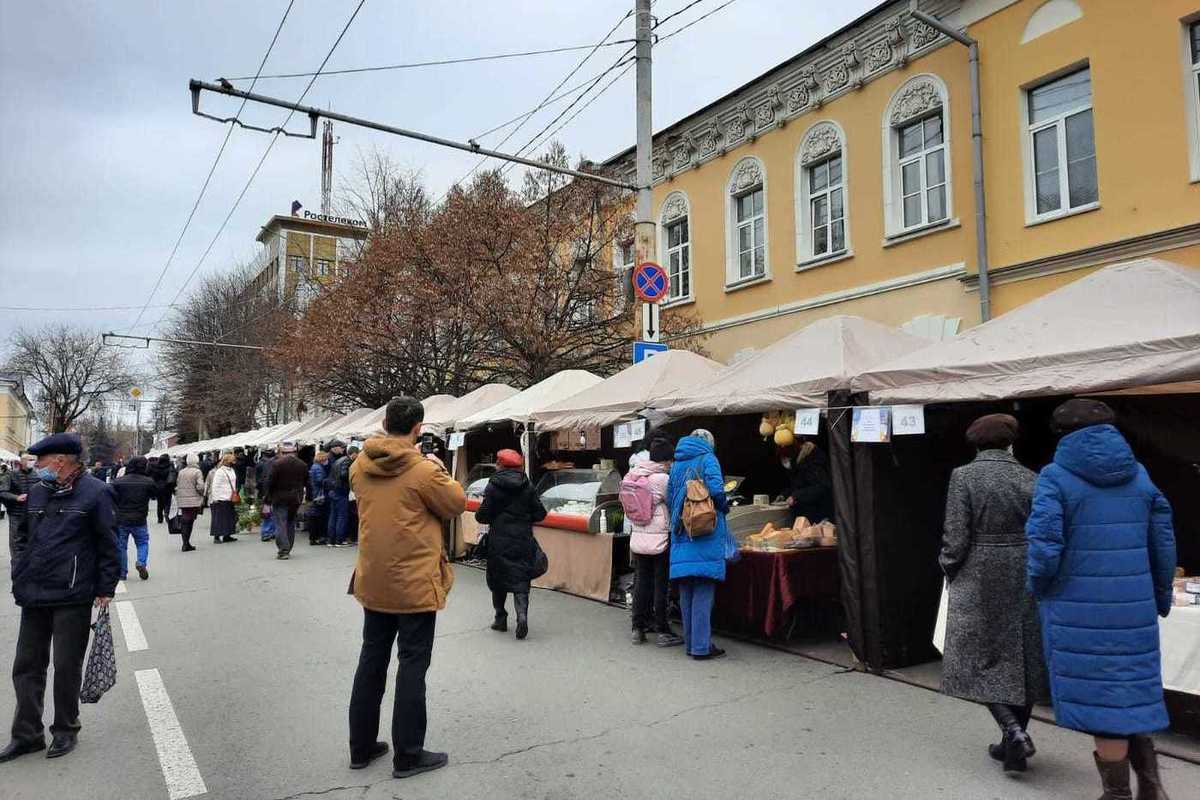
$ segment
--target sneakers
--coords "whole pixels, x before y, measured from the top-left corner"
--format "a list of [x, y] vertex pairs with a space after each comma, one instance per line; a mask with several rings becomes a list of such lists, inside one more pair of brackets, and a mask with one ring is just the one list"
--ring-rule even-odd
[[386, 742], [376, 741], [372, 746], [365, 758], [356, 760], [352, 754], [349, 768], [356, 770], [364, 769], [373, 761], [389, 752], [389, 746]]
[[399, 779], [410, 777], [422, 773], [439, 769], [447, 765], [449, 756], [445, 753], [432, 752], [423, 750], [417, 756], [397, 756], [394, 764], [393, 777]]
[[146, 580], [150, 577], [146, 565], [142, 564], [137, 564], [136, 569], [141, 580]]
[[683, 638], [671, 632], [664, 632], [657, 635], [655, 645], [661, 648], [679, 646], [684, 643]]

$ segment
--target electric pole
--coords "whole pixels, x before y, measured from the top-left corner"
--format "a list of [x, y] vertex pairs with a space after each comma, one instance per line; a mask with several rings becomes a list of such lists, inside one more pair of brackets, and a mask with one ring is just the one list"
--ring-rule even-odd
[[651, 0], [635, 0], [636, 50], [636, 175], [635, 182], [637, 186], [635, 242], [636, 264], [656, 260], [656, 235], [652, 214], [651, 166], [652, 130], [651, 111], [652, 107], [651, 22]]

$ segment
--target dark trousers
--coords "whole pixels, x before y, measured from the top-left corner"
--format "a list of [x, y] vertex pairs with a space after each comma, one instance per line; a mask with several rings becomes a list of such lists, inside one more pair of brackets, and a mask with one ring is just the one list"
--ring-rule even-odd
[[158, 492], [156, 500], [156, 513], [158, 522], [161, 523], [170, 516], [170, 511], [173, 498], [173, 494], [171, 489], [164, 489]]
[[180, 526], [182, 545], [185, 548], [190, 546], [191, 536], [193, 531], [194, 523], [198, 515], [199, 507], [181, 507], [180, 512], [180, 517], [181, 521]]
[[13, 664], [13, 682], [16, 700], [16, 710], [12, 726], [12, 740], [24, 743], [43, 741], [43, 709], [48, 667], [53, 646], [54, 684], [54, 721], [50, 728], [52, 734], [70, 734], [79, 731], [79, 700], [85, 654], [90, 634], [91, 604], [62, 606], [22, 608], [16, 652]]
[[656, 555], [634, 555], [635, 577], [633, 601], [632, 626], [634, 630], [650, 630], [664, 633], [669, 632], [668, 611], [670, 559], [669, 550]]
[[[528, 618], [529, 598], [529, 592], [513, 592], [514, 606], [518, 622], [527, 622]], [[508, 592], [492, 590], [492, 596], [496, 619], [507, 619], [506, 603]]]
[[309, 540], [309, 544], [318, 544], [326, 539], [328, 512], [328, 500], [319, 504], [314, 502], [309, 506], [307, 523]]
[[398, 766], [403, 758], [419, 754], [424, 746], [427, 723], [426, 700], [426, 672], [430, 666], [437, 613], [389, 614], [364, 609], [363, 640], [358, 666], [355, 674], [349, 712], [351, 760], [365, 761], [378, 735], [381, 703], [385, 693], [387, 672], [390, 665], [392, 644], [396, 641], [399, 659], [392, 717], [392, 733], [394, 761]]
[[272, 505], [272, 514], [276, 527], [275, 536], [278, 552], [282, 554], [290, 553], [294, 542], [298, 511], [298, 506], [290, 505]]

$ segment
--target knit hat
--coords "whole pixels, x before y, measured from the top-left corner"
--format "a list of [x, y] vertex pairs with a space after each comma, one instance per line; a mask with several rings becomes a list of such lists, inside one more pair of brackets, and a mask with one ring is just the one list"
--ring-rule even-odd
[[1018, 437], [1019, 425], [1015, 418], [1007, 414], [990, 414], [977, 419], [967, 428], [966, 439], [971, 445], [980, 450], [989, 449], [1003, 449], [1014, 443]]
[[1115, 423], [1116, 419], [1115, 413], [1111, 407], [1101, 401], [1087, 398], [1077, 398], [1065, 402], [1055, 409], [1052, 420], [1052, 427], [1055, 432], [1064, 435], [1089, 426]]
[[524, 460], [521, 454], [515, 450], [511, 449], [504, 449], [497, 452], [496, 459], [497, 466], [503, 469], [519, 469], [524, 467]]

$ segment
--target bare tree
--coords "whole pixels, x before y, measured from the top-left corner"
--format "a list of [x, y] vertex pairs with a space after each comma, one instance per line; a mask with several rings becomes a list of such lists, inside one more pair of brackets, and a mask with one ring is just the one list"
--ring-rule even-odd
[[339, 192], [338, 202], [339, 210], [343, 215], [364, 220], [373, 234], [381, 234], [396, 225], [403, 224], [415, 214], [428, 216], [433, 206], [422, 182], [420, 171], [403, 167], [381, 149], [374, 147], [367, 152], [359, 151], [349, 179], [343, 182]]
[[47, 428], [51, 432], [67, 431], [100, 400], [126, 391], [138, 382], [135, 370], [130, 366], [126, 353], [104, 345], [98, 332], [57, 324], [34, 330], [20, 329], [10, 338], [10, 354], [5, 364], [5, 370], [15, 372], [28, 379], [33, 388], [34, 399], [44, 410]]

